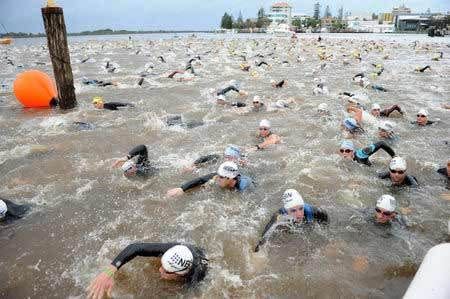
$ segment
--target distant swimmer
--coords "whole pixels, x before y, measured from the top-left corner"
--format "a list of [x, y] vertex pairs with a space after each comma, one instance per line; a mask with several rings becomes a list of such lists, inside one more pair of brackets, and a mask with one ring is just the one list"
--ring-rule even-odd
[[282, 88], [286, 82], [285, 80], [280, 80], [282, 81], [276, 82], [276, 81], [272, 79], [270, 82], [273, 88]]
[[322, 103], [318, 105], [317, 110], [318, 115], [323, 116], [329, 116], [330, 114], [330, 112], [327, 104], [326, 103]]
[[164, 280], [173, 281], [186, 284], [189, 287], [195, 287], [206, 275], [208, 267], [208, 261], [202, 248], [190, 244], [176, 243], [134, 243], [129, 245], [123, 250], [119, 254], [104, 271], [95, 277], [88, 288], [88, 294], [87, 298], [100, 299], [106, 296], [111, 298], [111, 292], [114, 285], [114, 277], [116, 272], [124, 265], [133, 259], [138, 256], [160, 258], [161, 265], [159, 268], [160, 278]]
[[113, 167], [118, 167], [120, 166], [126, 177], [134, 177], [147, 178], [155, 174], [157, 170], [154, 166], [153, 167], [148, 159], [148, 151], [146, 145], [138, 145], [131, 150], [128, 155], [123, 158], [117, 160], [113, 165]]
[[255, 146], [257, 150], [260, 150], [265, 149], [272, 145], [281, 143], [281, 139], [280, 136], [276, 135], [277, 134], [272, 133], [271, 127], [271, 123], [268, 119], [264, 119], [260, 121], [259, 126], [258, 135], [257, 137], [260, 143]]
[[216, 154], [212, 154], [204, 155], [196, 159], [192, 164], [192, 165], [184, 169], [184, 170], [188, 171], [192, 171], [199, 168], [206, 166], [204, 165], [209, 165], [214, 164], [222, 160], [222, 162], [227, 161], [231, 161], [242, 166], [246, 164], [247, 161], [244, 159], [243, 154], [238, 146], [234, 145], [228, 145], [224, 151], [223, 156]]
[[257, 67], [261, 67], [263, 65], [269, 66], [268, 65], [265, 61], [262, 61], [258, 63], [256, 61], [255, 64]]
[[0, 198], [0, 222], [5, 223], [9, 223], [13, 221], [24, 217], [27, 212], [29, 211], [30, 207], [30, 206], [25, 204], [23, 205], [17, 204], [11, 201], [6, 199]]
[[376, 103], [374, 103], [371, 108], [371, 110], [370, 112], [373, 116], [378, 117], [389, 117], [392, 112], [396, 111], [403, 115], [403, 111], [401, 110], [400, 106], [396, 105], [393, 105], [389, 107], [382, 110], [381, 109], [380, 105]]
[[356, 149], [352, 141], [348, 140], [344, 140], [341, 144], [340, 149], [340, 156], [347, 160], [352, 160], [365, 165], [370, 166], [373, 164], [369, 161], [369, 157], [374, 154], [379, 150], [382, 149], [386, 152], [392, 157], [394, 157], [395, 153], [393, 149], [383, 141], [380, 141], [370, 145], [367, 147], [360, 149]]
[[405, 159], [401, 157], [394, 157], [391, 161], [389, 165], [389, 171], [380, 173], [378, 177], [382, 179], [389, 179], [393, 186], [401, 187], [402, 186], [407, 186], [416, 187], [419, 185], [417, 179], [413, 176], [406, 174], [407, 169], [407, 165]]
[[328, 87], [322, 82], [318, 84], [317, 84], [315, 88], [313, 90], [313, 94], [316, 95], [328, 95], [329, 93]]
[[119, 110], [119, 107], [131, 107], [131, 108], [135, 107], [134, 105], [130, 103], [112, 102], [108, 102], [106, 103], [104, 102], [102, 97], [96, 96], [95, 98], [94, 96], [92, 102], [95, 108], [100, 109], [115, 110]]
[[382, 121], [384, 122], [380, 122], [378, 126], [378, 137], [383, 140], [387, 142], [389, 144], [391, 144], [398, 139], [394, 132], [394, 124], [388, 121]]
[[240, 108], [248, 106], [245, 104], [247, 103], [237, 101], [233, 102], [228, 102], [226, 99], [225, 95], [224, 95], [220, 94], [222, 95], [217, 96], [216, 102], [218, 105], [227, 106], [235, 107]]
[[158, 56], [157, 59], [158, 60], [163, 63], [167, 63], [166, 62], [163, 56]]
[[266, 107], [264, 103], [262, 102], [261, 97], [256, 95], [257, 96], [254, 96], [252, 103], [252, 112], [257, 112], [266, 111]]
[[175, 188], [168, 190], [167, 195], [169, 197], [174, 197], [183, 195], [186, 192], [200, 186], [217, 184], [220, 188], [242, 192], [247, 190], [254, 185], [253, 181], [251, 178], [240, 173], [237, 164], [231, 161], [226, 161], [220, 165], [217, 171], [201, 177], [195, 179], [187, 182], [182, 185], [178, 188]]
[[113, 86], [117, 86], [117, 82], [109, 81], [105, 81], [93, 79], [83, 78], [82, 81], [83, 84], [86, 85], [92, 85], [100, 87]]
[[437, 172], [447, 178], [447, 189], [450, 189], [450, 160], [449, 160], [446, 167], [439, 168], [437, 171]]
[[426, 71], [426, 70], [430, 70], [431, 72], [431, 68], [428, 64], [427, 66], [423, 67], [422, 68], [418, 67], [414, 70], [417, 72], [421, 72], [422, 73]]
[[326, 224], [329, 222], [328, 215], [326, 212], [309, 204], [304, 203], [302, 196], [294, 189], [287, 189], [282, 196], [283, 207], [281, 208], [274, 214], [266, 225], [262, 233], [262, 237], [256, 246], [253, 252], [258, 252], [274, 231], [277, 226], [283, 225], [306, 225], [315, 222], [322, 224]]
[[416, 121], [412, 121], [411, 124], [416, 124], [419, 126], [426, 126], [434, 123], [436, 122], [428, 120], [428, 111], [425, 109], [420, 109], [418, 113], [417, 112], [417, 117]]
[[348, 133], [350, 136], [348, 137], [355, 137], [355, 136], [365, 132], [356, 119], [351, 117], [347, 117], [349, 118], [345, 118], [341, 126], [343, 128], [344, 132]]
[[218, 90], [216, 94], [217, 96], [224, 95], [230, 91], [234, 91], [238, 93], [242, 96], [246, 95], [246, 92], [239, 89], [240, 85], [240, 84], [238, 81], [234, 80], [230, 80], [229, 84], [225, 88]]

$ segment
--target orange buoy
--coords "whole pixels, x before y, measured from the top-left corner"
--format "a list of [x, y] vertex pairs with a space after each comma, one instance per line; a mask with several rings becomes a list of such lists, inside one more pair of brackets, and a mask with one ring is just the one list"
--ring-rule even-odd
[[36, 108], [49, 107], [52, 99], [57, 98], [57, 93], [55, 85], [51, 78], [47, 74], [37, 70], [30, 70], [17, 75], [17, 76], [13, 86], [14, 93], [19, 102], [25, 107], [30, 108]]

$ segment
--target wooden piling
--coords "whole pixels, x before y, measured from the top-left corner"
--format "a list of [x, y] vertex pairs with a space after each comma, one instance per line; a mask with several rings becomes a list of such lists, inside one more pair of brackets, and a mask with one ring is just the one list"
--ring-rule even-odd
[[67, 34], [62, 7], [44, 7], [41, 9], [47, 38], [48, 48], [53, 67], [54, 75], [58, 92], [59, 102], [60, 109], [70, 109], [76, 107], [76, 101], [75, 90], [73, 80], [73, 75], [70, 60], [70, 55], [67, 40]]

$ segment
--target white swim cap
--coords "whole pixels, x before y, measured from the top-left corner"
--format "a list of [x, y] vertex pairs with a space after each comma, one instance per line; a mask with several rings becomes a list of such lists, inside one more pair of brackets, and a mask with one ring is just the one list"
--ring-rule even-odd
[[324, 112], [328, 111], [328, 105], [326, 103], [322, 103], [318, 105], [318, 111], [324, 111]]
[[286, 101], [282, 100], [278, 100], [275, 104], [276, 107], [279, 108], [288, 108], [288, 105]]
[[218, 170], [217, 173], [220, 176], [232, 179], [237, 177], [239, 173], [237, 165], [234, 162], [230, 161], [226, 161], [220, 165]]
[[273, 79], [271, 79], [270, 82], [271, 84], [275, 84], [277, 82]]
[[230, 80], [229, 85], [233, 86], [237, 88], [239, 88], [239, 84], [240, 85], [238, 81], [236, 80]]
[[341, 144], [340, 148], [343, 149], [349, 149], [353, 151], [355, 150], [355, 148], [353, 142], [350, 140], [343, 140], [341, 143]]
[[381, 110], [381, 108], [379, 104], [375, 103], [372, 105], [371, 111], [372, 110]]
[[271, 128], [271, 122], [269, 120], [265, 119], [264, 119], [260, 121], [259, 126], [260, 127]]
[[253, 99], [253, 102], [261, 102], [261, 100], [260, 96], [256, 95], [255, 95]]
[[394, 212], [396, 208], [396, 200], [393, 196], [389, 195], [383, 195], [377, 200], [376, 207], [381, 208], [390, 212]]
[[401, 157], [395, 157], [390, 161], [389, 168], [392, 170], [401, 170], [405, 171], [407, 168], [406, 160]]
[[181, 275], [188, 273], [192, 266], [193, 262], [193, 255], [189, 248], [183, 245], [176, 245], [168, 250], [164, 253], [161, 259], [162, 266], [166, 272], [172, 273], [174, 272]]
[[285, 209], [289, 209], [296, 206], [300, 206], [302, 207], [304, 206], [304, 202], [303, 199], [299, 193], [294, 189], [288, 189], [283, 193], [282, 197], [282, 201]]
[[389, 132], [393, 132], [394, 126], [394, 124], [393, 123], [388, 121], [383, 121], [385, 122], [381, 122], [378, 127], [379, 129]]
[[225, 96], [223, 95], [219, 95], [217, 98], [217, 100], [224, 100], [225, 102]]
[[419, 115], [423, 115], [427, 117], [429, 116], [427, 115], [429, 115], [427, 110], [425, 109], [420, 109], [417, 114]]
[[235, 159], [239, 159], [241, 156], [241, 151], [239, 147], [235, 145], [230, 145], [226, 147], [224, 152], [224, 156], [230, 157]]
[[6, 213], [8, 209], [6, 203], [2, 200], [0, 200], [0, 219], [5, 217]]
[[129, 170], [135, 166], [135, 163], [133, 161], [129, 160], [127, 161], [122, 165], [121, 169], [125, 172], [129, 171]]

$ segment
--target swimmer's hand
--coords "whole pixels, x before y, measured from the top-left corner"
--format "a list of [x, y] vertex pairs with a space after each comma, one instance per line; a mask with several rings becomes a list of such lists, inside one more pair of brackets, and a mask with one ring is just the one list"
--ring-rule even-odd
[[113, 163], [112, 167], [115, 168], [120, 167], [129, 159], [125, 158], [120, 158], [122, 159], [119, 159]]
[[181, 171], [183, 173], [195, 172], [194, 171], [198, 168], [194, 165], [190, 165], [190, 166], [183, 167]]
[[114, 281], [113, 276], [118, 269], [111, 265], [108, 269], [98, 275], [91, 283], [87, 290], [89, 293], [87, 297], [88, 299], [92, 298], [93, 299], [102, 299], [106, 293], [107, 297], [111, 297], [111, 292], [114, 285]]
[[243, 90], [239, 91], [239, 95], [242, 97], [248, 96], [248, 93], [245, 91], [241, 91]]
[[168, 190], [166, 194], [167, 197], [178, 197], [184, 194], [184, 192], [182, 188], [175, 188]]

